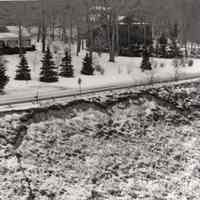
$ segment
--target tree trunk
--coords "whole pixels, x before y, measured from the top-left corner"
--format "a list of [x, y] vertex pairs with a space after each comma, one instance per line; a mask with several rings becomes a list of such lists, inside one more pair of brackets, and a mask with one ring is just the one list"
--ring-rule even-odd
[[146, 24], [144, 24], [144, 45], [146, 48], [147, 43], [146, 45]]
[[69, 45], [70, 55], [72, 51], [72, 46], [73, 40], [72, 42], [73, 38], [73, 27], [72, 16], [72, 12], [71, 10], [70, 21], [70, 27], [69, 40]]
[[41, 10], [42, 14], [41, 12], [42, 18], [42, 52], [44, 53], [46, 49], [46, 26], [45, 22], [46, 24], [45, 19], [45, 13], [44, 4], [44, 0], [42, 0], [41, 3]]
[[59, 30], [58, 35], [59, 40], [62, 40], [62, 26], [59, 26], [59, 29], [58, 32]]
[[87, 14], [87, 21], [88, 25], [87, 23], [88, 29], [88, 36], [89, 50], [89, 54], [92, 59], [93, 55], [93, 31], [91, 25], [91, 23], [89, 17], [89, 11]]
[[62, 30], [62, 41], [66, 42], [66, 28], [64, 24], [63, 23]]
[[115, 62], [115, 25], [113, 22], [112, 27], [112, 33], [111, 44], [110, 57], [109, 61], [111, 62]]
[[41, 30], [41, 24], [39, 24], [38, 27], [37, 38], [37, 42], [40, 42]]
[[115, 62], [115, 42], [116, 44], [115, 40], [116, 42], [115, 37], [115, 32], [116, 32], [115, 28], [116, 22], [116, 18], [114, 13], [112, 13], [111, 16], [111, 28], [112, 26], [111, 35], [111, 41], [110, 56], [109, 61], [111, 62]]
[[84, 43], [85, 41], [81, 39], [81, 49], [84, 50], [85, 48], [85, 44]]
[[111, 26], [110, 15], [108, 20], [107, 18], [107, 41], [109, 52], [110, 54], [111, 50]]
[[64, 10], [62, 18], [62, 41], [66, 42], [67, 41], [66, 38], [66, 11]]
[[78, 57], [81, 49], [81, 44], [80, 33], [80, 29], [78, 24], [77, 26], [77, 49], [76, 54]]
[[130, 28], [131, 24], [128, 24], [127, 30], [128, 29], [127, 31], [128, 35], [127, 33], [128, 41], [127, 39], [128, 43], [127, 46], [130, 47]]
[[44, 53], [46, 50], [46, 28], [44, 24], [41, 26], [43, 26], [42, 29], [42, 52]]
[[93, 30], [90, 29], [89, 33], [90, 31], [89, 35], [90, 39], [89, 38], [90, 41], [89, 54], [92, 59], [93, 55]]
[[120, 46], [119, 33], [119, 25], [117, 19], [116, 22], [116, 49], [117, 57], [119, 55], [120, 51]]
[[22, 29], [21, 20], [19, 23], [19, 36], [18, 34], [19, 38], [19, 53], [22, 54]]
[[190, 52], [194, 50], [194, 44], [195, 43], [191, 42]]
[[55, 22], [53, 18], [52, 27], [52, 29], [51, 38], [53, 42], [55, 39]]
[[187, 45], [187, 41], [186, 39], [184, 46], [185, 44], [185, 56], [187, 59], [188, 55], [188, 50]]

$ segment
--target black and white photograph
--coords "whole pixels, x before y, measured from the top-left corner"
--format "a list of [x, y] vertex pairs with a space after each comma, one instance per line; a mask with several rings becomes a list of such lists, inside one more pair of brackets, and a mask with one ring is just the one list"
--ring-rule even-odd
[[0, 0], [0, 200], [200, 200], [200, 0]]

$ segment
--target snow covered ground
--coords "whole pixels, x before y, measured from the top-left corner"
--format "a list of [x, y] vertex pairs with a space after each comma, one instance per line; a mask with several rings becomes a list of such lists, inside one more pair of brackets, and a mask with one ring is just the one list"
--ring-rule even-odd
[[[193, 59], [194, 65], [190, 68], [186, 63], [185, 67], [180, 66], [176, 71], [174, 67], [172, 59], [164, 59], [152, 58], [153, 70], [150, 72], [141, 72], [140, 66], [141, 62], [141, 58], [117, 57], [115, 63], [108, 62], [108, 54], [103, 54], [99, 56], [95, 54], [94, 57], [94, 64], [99, 65], [105, 70], [103, 75], [98, 72], [96, 72], [94, 76], [86, 76], [80, 75], [80, 71], [82, 66], [82, 60], [85, 54], [85, 51], [81, 51], [80, 56], [76, 56], [74, 52], [72, 57], [75, 73], [75, 78], [60, 78], [58, 83], [42, 83], [38, 81], [41, 64], [42, 54], [40, 50], [40, 45], [36, 44], [38, 50], [34, 52], [27, 52], [26, 56], [32, 71], [32, 80], [28, 82], [22, 81], [14, 81], [16, 67], [19, 62], [19, 58], [18, 55], [8, 55], [4, 56], [4, 59], [7, 60], [7, 65], [8, 73], [10, 80], [4, 91], [8, 94], [19, 92], [23, 93], [23, 94], [35, 91], [48, 91], [57, 90], [65, 88], [75, 88], [79, 87], [78, 82], [79, 76], [82, 80], [82, 88], [101, 86], [118, 83], [150, 83], [153, 81], [172, 80], [176, 78], [182, 78], [187, 77], [200, 76], [200, 59]], [[59, 49], [58, 53], [54, 55], [54, 59], [57, 66], [60, 62], [63, 55], [64, 46], [55, 44], [52, 44], [52, 50]], [[75, 51], [75, 46], [73, 50]]]
[[[0, 127], [4, 136], [8, 140], [0, 140], [0, 192], [0, 198], [5, 200], [16, 199], [20, 200], [31, 199], [31, 194], [38, 200], [47, 200], [51, 199], [58, 200], [130, 200], [189, 200], [187, 199], [199, 200], [200, 196], [200, 170], [199, 159], [200, 153], [199, 146], [200, 142], [199, 131], [199, 118], [197, 118], [189, 124], [185, 124], [177, 114], [152, 102], [140, 98], [137, 100], [122, 102], [110, 107], [111, 115], [92, 108], [88, 109], [74, 109], [73, 114], [69, 113], [66, 115], [59, 115], [59, 118], [48, 113], [49, 118], [45, 118], [41, 112], [37, 117], [37, 122], [33, 120], [28, 126], [27, 135], [17, 133], [16, 129], [20, 126], [20, 115], [8, 115], [0, 119]], [[180, 119], [180, 125], [175, 124], [175, 118]], [[156, 120], [155, 115], [161, 115]], [[16, 138], [21, 139], [20, 144]], [[11, 141], [9, 145], [7, 141]]]

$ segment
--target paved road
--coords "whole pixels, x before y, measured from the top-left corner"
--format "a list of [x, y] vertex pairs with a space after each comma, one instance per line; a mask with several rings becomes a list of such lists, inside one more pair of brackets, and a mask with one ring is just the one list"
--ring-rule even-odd
[[[60, 100], [65, 100], [76, 97], [81, 97], [94, 94], [121, 90], [128, 89], [133, 89], [138, 87], [147, 86], [151, 86], [149, 87], [153, 86], [149, 84], [149, 82], [141, 84], [137, 84], [137, 85], [130, 82], [128, 83], [118, 84], [89, 88], [85, 88], [80, 91], [80, 89], [68, 89], [47, 91], [47, 92], [43, 91], [38, 93], [38, 97], [35, 92], [36, 91], [30, 91], [27, 93], [17, 93], [17, 92], [11, 95], [4, 95], [0, 96], [0, 107], [19, 105], [23, 106], [23, 104], [28, 104], [36, 103], [41, 102], [39, 103], [55, 100], [53, 101]], [[161, 84], [165, 84], [163, 85], [170, 84], [178, 84], [182, 82], [200, 81], [200, 77], [196, 78], [189, 78], [181, 80], [175, 82], [171, 80], [162, 81], [162, 82], [163, 83], [157, 82], [153, 84], [158, 86]]]

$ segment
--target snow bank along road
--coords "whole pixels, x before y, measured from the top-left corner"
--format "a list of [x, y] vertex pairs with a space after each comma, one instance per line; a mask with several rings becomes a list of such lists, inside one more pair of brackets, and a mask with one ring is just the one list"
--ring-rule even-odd
[[35, 105], [40, 106], [40, 103], [52, 102], [55, 103], [59, 101], [65, 102], [74, 98], [81, 98], [87, 96], [108, 92], [124, 90], [129, 89], [138, 89], [143, 86], [150, 87], [154, 86], [154, 87], [162, 85], [173, 84], [178, 84], [186, 82], [191, 82], [200, 81], [200, 77], [198, 75], [197, 77], [189, 78], [183, 78], [185, 79], [179, 78], [179, 80], [178, 81], [170, 80], [165, 80], [161, 82], [154, 82], [153, 84], [147, 83], [133, 84], [132, 82], [120, 84], [121, 83], [109, 85], [99, 87], [85, 88], [81, 90], [79, 89], [67, 89], [60, 91], [52, 91], [47, 93], [43, 92], [38, 93], [38, 95], [33, 94], [29, 93], [27, 95], [23, 94], [24, 95], [18, 94], [16, 92], [15, 96], [3, 95], [0, 98], [0, 110], [4, 110], [14, 108], [18, 105], [27, 107], [31, 107], [31, 105]]

